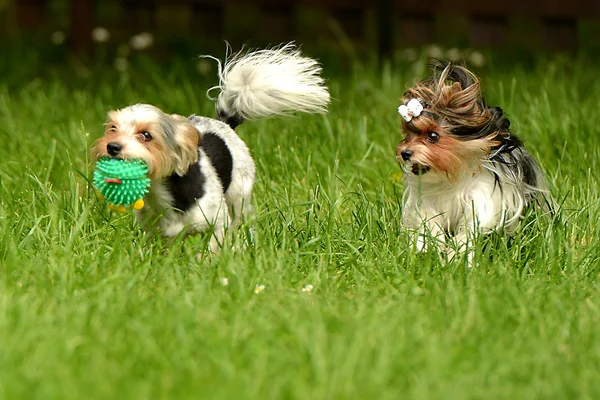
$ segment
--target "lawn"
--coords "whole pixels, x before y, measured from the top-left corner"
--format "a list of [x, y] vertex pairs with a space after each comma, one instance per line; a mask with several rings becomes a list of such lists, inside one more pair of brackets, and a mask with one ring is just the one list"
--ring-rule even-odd
[[511, 239], [493, 236], [477, 243], [476, 268], [466, 268], [464, 260], [448, 262], [435, 252], [416, 254], [400, 224], [402, 180], [393, 154], [399, 134], [398, 100], [405, 86], [426, 75], [425, 59], [379, 70], [361, 63], [342, 70], [324, 65], [333, 99], [329, 114], [247, 122], [237, 129], [256, 159], [258, 174], [253, 201], [256, 213], [234, 236], [248, 246], [243, 252], [226, 249], [199, 262], [194, 255], [208, 244], [202, 237], [172, 244], [141, 232], [131, 213], [110, 213], [88, 184], [93, 169], [88, 150], [102, 131], [106, 111], [139, 102], [150, 102], [172, 113], [213, 115], [214, 107], [203, 92], [216, 81], [214, 67], [206, 76], [196, 70], [196, 60], [178, 59], [168, 64], [140, 58], [124, 72], [74, 62], [59, 68], [37, 64], [35, 56], [18, 63], [2, 60], [0, 84], [0, 293], [0, 399], [240, 399], [244, 398], [353, 399], [555, 399], [600, 397], [599, 197], [600, 83], [595, 62], [584, 57], [541, 56], [525, 64], [490, 61], [480, 72], [489, 105], [501, 105], [529, 150], [539, 159], [561, 209], [553, 221], [531, 215]]

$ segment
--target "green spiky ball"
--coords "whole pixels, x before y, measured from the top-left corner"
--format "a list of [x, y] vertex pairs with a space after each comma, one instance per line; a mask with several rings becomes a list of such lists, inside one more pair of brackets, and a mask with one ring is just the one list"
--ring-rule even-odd
[[137, 209], [140, 201], [148, 191], [150, 184], [150, 180], [147, 176], [148, 170], [147, 164], [140, 160], [127, 160], [108, 158], [102, 158], [96, 164], [96, 169], [94, 172], [94, 183], [96, 187], [107, 202], [121, 208], [131, 205], [135, 203]]

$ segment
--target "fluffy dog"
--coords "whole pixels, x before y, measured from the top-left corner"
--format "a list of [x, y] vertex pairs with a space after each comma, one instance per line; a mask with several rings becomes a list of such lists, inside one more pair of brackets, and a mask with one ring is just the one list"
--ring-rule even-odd
[[222, 245], [226, 228], [238, 224], [251, 210], [251, 195], [255, 177], [255, 165], [247, 146], [233, 130], [246, 120], [285, 114], [291, 112], [324, 113], [329, 102], [329, 93], [320, 74], [321, 68], [317, 61], [303, 56], [292, 43], [281, 47], [236, 54], [222, 65], [217, 59], [220, 84], [212, 89], [220, 90], [216, 100], [216, 119], [192, 115], [188, 117], [165, 113], [153, 105], [137, 104], [109, 113], [104, 136], [95, 143], [93, 150], [97, 158], [108, 157], [126, 159], [142, 159], [147, 163], [151, 180], [150, 192], [145, 198], [145, 207], [135, 213], [143, 228], [147, 230], [156, 229], [166, 237], [210, 231], [212, 235], [210, 250], [215, 251]]
[[521, 141], [509, 131], [510, 123], [500, 107], [487, 107], [477, 77], [464, 67], [443, 63], [434, 67], [432, 76], [406, 90], [398, 110], [403, 118], [402, 127], [405, 137], [397, 146], [396, 157], [405, 172], [406, 188], [404, 193], [402, 218], [404, 226], [416, 232], [416, 245], [419, 250], [424, 249], [428, 236], [443, 245], [454, 239], [455, 248], [448, 247], [451, 253], [457, 248], [462, 248], [479, 233], [486, 234], [499, 229], [509, 233], [517, 227], [529, 205], [538, 205], [547, 210], [552, 204], [542, 172], [534, 158], [524, 148]]

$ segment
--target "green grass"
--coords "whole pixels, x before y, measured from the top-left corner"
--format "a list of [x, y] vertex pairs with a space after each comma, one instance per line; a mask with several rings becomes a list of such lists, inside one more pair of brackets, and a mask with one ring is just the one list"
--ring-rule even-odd
[[[243, 241], [251, 227], [256, 234], [245, 252], [227, 250], [198, 263], [194, 254], [208, 244], [203, 237], [170, 244], [140, 232], [131, 214], [110, 214], [88, 186], [92, 170], [87, 151], [101, 132], [106, 111], [137, 102], [150, 102], [170, 112], [212, 115], [213, 107], [203, 93], [216, 80], [193, 73], [193, 61], [182, 60], [166, 66], [142, 61], [124, 74], [74, 65], [71, 71], [44, 70], [40, 78], [28, 78], [27, 71], [42, 71], [42, 66], [5, 64], [0, 89], [0, 379], [0, 399], [294, 398], [303, 399], [555, 399], [600, 397], [599, 190], [600, 87], [594, 62], [555, 56], [527, 66], [508, 64], [482, 71], [488, 104], [503, 106], [517, 132], [540, 161], [562, 208], [555, 221], [531, 218], [511, 241], [498, 236], [478, 243], [477, 268], [467, 269], [463, 259], [447, 264], [437, 253], [416, 254], [400, 224], [402, 186], [393, 154], [400, 137], [396, 107], [404, 86], [425, 75], [424, 63], [379, 71], [359, 66], [343, 74], [325, 69], [334, 99], [329, 115], [247, 122], [237, 130], [253, 152], [258, 168], [253, 219], [235, 235]], [[310, 295], [301, 290], [306, 283], [315, 286]], [[253, 293], [259, 283], [266, 287], [262, 294]]]

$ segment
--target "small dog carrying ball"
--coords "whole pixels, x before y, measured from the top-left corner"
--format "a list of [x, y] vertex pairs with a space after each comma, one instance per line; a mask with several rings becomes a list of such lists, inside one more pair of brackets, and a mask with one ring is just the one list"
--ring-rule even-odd
[[109, 113], [104, 136], [95, 143], [93, 150], [97, 159], [140, 160], [147, 165], [150, 184], [141, 209], [134, 211], [143, 229], [158, 229], [163, 236], [174, 237], [182, 233], [197, 233], [212, 230], [211, 250], [216, 251], [223, 242], [225, 229], [240, 222], [251, 209], [251, 195], [255, 177], [255, 164], [246, 145], [233, 129], [247, 120], [286, 114], [290, 112], [325, 113], [330, 97], [320, 73], [321, 68], [317, 61], [303, 56], [292, 43], [278, 48], [265, 49], [233, 56], [222, 65], [219, 61], [219, 92], [216, 102], [216, 119], [192, 115], [188, 117], [166, 113], [153, 105], [137, 104]]
[[547, 211], [553, 207], [540, 166], [517, 138], [509, 130], [510, 123], [500, 108], [486, 106], [477, 77], [464, 67], [447, 64], [433, 66], [433, 76], [406, 90], [398, 111], [402, 117], [402, 128], [405, 138], [397, 145], [396, 156], [405, 173], [406, 188], [403, 199], [402, 221], [404, 226], [414, 231], [418, 250], [424, 250], [428, 237], [443, 247], [452, 240], [456, 246], [447, 247], [451, 255], [457, 247], [462, 248], [479, 233], [486, 234], [500, 229], [508, 233], [514, 231], [529, 206], [536, 205]]

